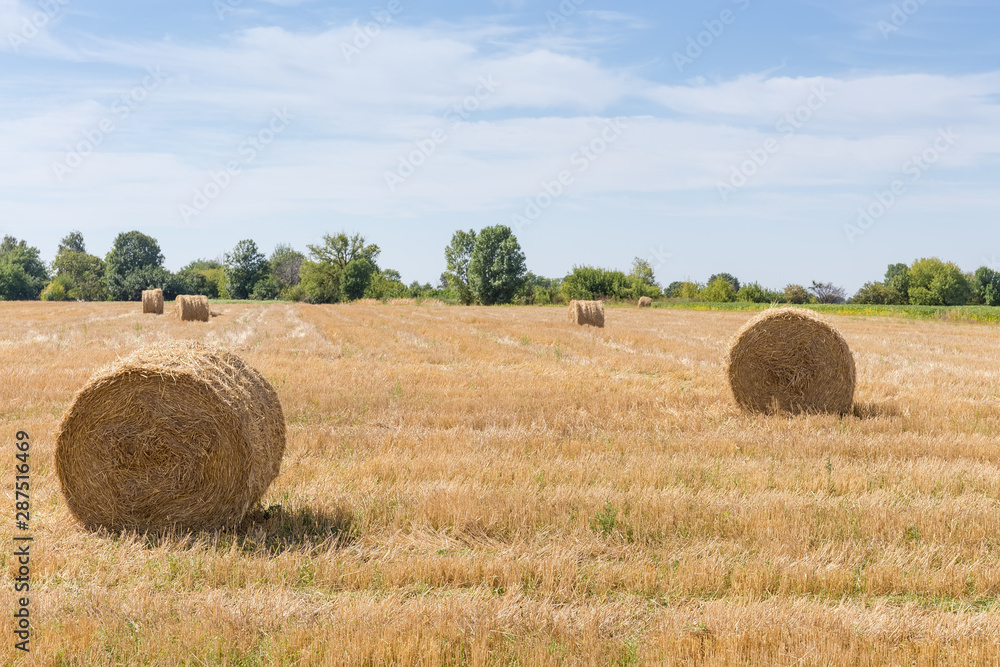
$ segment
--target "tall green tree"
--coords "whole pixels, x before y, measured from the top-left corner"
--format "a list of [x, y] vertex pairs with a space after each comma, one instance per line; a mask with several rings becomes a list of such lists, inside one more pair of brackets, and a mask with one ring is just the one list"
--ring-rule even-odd
[[341, 289], [341, 300], [346, 301], [353, 301], [363, 297], [371, 284], [378, 268], [367, 258], [354, 259], [346, 265], [341, 275], [340, 285]]
[[741, 287], [740, 281], [730, 273], [723, 272], [712, 275], [709, 279], [707, 284], [710, 285], [715, 281], [719, 279], [723, 279], [730, 284], [734, 293], [738, 292]]
[[5, 236], [0, 246], [0, 300], [37, 300], [49, 279], [48, 272], [37, 248], [30, 246], [23, 240], [18, 240], [11, 236]]
[[1000, 306], [1000, 273], [988, 267], [981, 267], [974, 273], [974, 290], [976, 295], [981, 303], [988, 306]]
[[65, 290], [65, 298], [92, 301], [106, 300], [107, 295], [104, 277], [105, 269], [104, 261], [97, 257], [86, 252], [83, 236], [79, 231], [73, 231], [61, 240], [53, 265], [59, 284], [52, 290], [57, 295], [59, 290]]
[[[365, 238], [359, 234], [348, 236], [345, 232], [335, 235], [324, 235], [324, 243], [320, 245], [309, 245], [310, 259], [303, 262], [300, 269], [302, 293], [307, 300], [313, 303], [335, 303], [344, 297], [341, 281], [344, 271], [351, 262], [366, 260], [378, 271], [377, 258], [381, 250], [377, 244], [368, 244]], [[356, 286], [351, 285], [352, 294]]]
[[231, 299], [248, 299], [253, 292], [258, 282], [267, 276], [269, 271], [269, 265], [266, 258], [259, 250], [255, 242], [250, 239], [245, 239], [238, 242], [231, 253], [224, 255], [227, 279], [227, 290]]
[[306, 256], [294, 249], [288, 244], [279, 244], [275, 248], [269, 260], [271, 274], [278, 280], [282, 287], [292, 287], [299, 284], [301, 280], [300, 273], [301, 266]]
[[166, 290], [171, 276], [163, 267], [164, 258], [157, 241], [153, 238], [138, 231], [120, 233], [116, 238], [105, 260], [105, 273], [104, 277], [107, 295], [110, 300], [125, 301], [137, 301], [141, 299], [141, 293], [144, 289], [159, 288]]
[[516, 238], [508, 227], [501, 225], [485, 228], [477, 235], [467, 269], [469, 288], [478, 301], [484, 305], [506, 304], [511, 302], [523, 286], [526, 270], [525, 256]]
[[890, 264], [885, 275], [885, 285], [893, 289], [900, 295], [901, 303], [904, 305], [909, 303], [909, 289], [910, 285], [909, 272], [909, 265], [902, 263]]
[[967, 278], [958, 266], [950, 262], [944, 262], [936, 258], [925, 258], [915, 261], [909, 270], [909, 301], [915, 305], [955, 306], [967, 304], [972, 296], [972, 291]]
[[632, 279], [640, 283], [653, 287], [659, 287], [655, 277], [653, 268], [649, 261], [638, 257], [634, 258], [631, 271], [629, 275]]
[[449, 244], [445, 249], [445, 256], [447, 269], [443, 276], [446, 285], [456, 290], [460, 300], [465, 306], [475, 302], [475, 297], [469, 285], [468, 267], [475, 247], [477, 234], [474, 230], [464, 231], [459, 229], [454, 234]]

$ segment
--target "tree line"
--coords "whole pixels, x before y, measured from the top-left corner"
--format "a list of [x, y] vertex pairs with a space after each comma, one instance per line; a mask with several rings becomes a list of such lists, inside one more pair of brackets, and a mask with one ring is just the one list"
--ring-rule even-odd
[[38, 249], [7, 235], [0, 244], [0, 300], [28, 300], [139, 301], [144, 289], [161, 288], [168, 300], [180, 294], [199, 294], [218, 299], [288, 300], [315, 303], [335, 303], [361, 299], [432, 298], [455, 304], [558, 304], [574, 299], [605, 299], [631, 301], [643, 297], [705, 302], [806, 303], [852, 303], [898, 305], [1000, 305], [1000, 273], [986, 266], [965, 274], [955, 264], [932, 258], [890, 265], [883, 280], [865, 284], [851, 299], [833, 283], [813, 282], [807, 287], [793, 283], [778, 291], [754, 283], [743, 284], [730, 273], [713, 274], [706, 283], [678, 281], [661, 288], [648, 261], [636, 257], [629, 272], [581, 265], [562, 278], [545, 278], [528, 271], [524, 252], [510, 228], [499, 225], [478, 230], [457, 230], [444, 250], [445, 269], [437, 284], [404, 283], [399, 271], [379, 266], [380, 247], [359, 234], [328, 234], [304, 253], [281, 243], [267, 257], [252, 239], [242, 240], [220, 258], [194, 260], [175, 273], [164, 268], [164, 257], [157, 240], [136, 230], [119, 234], [105, 258], [87, 252], [82, 233], [74, 231], [61, 240], [51, 265], [42, 260]]

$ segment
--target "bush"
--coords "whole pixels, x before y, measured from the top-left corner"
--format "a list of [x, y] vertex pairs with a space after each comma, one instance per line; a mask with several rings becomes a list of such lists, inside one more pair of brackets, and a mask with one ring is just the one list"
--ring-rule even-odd
[[784, 302], [792, 304], [803, 304], [810, 303], [812, 299], [809, 293], [803, 286], [795, 284], [790, 284], [785, 287], [783, 296]]
[[764, 288], [757, 283], [753, 283], [742, 286], [735, 295], [735, 301], [739, 302], [758, 303], [773, 303], [780, 302], [783, 298], [783, 294], [772, 290], [768, 290]]
[[1000, 306], [1000, 273], [987, 267], [981, 267], [975, 273], [973, 277], [973, 289], [978, 300], [981, 304], [989, 306]]
[[896, 288], [883, 283], [873, 282], [869, 282], [864, 285], [851, 300], [852, 303], [862, 304], [883, 305], [903, 305], [903, 298]]
[[252, 292], [250, 298], [254, 300], [273, 300], [279, 298], [282, 290], [282, 283], [273, 275], [268, 275], [256, 283]]
[[699, 298], [704, 301], [717, 303], [732, 302], [735, 298], [736, 293], [731, 282], [725, 278], [719, 277], [712, 281], [704, 288], [699, 293]]
[[56, 276], [44, 289], [41, 293], [41, 300], [46, 301], [66, 301], [73, 300], [71, 293], [73, 289], [72, 282], [65, 276]]

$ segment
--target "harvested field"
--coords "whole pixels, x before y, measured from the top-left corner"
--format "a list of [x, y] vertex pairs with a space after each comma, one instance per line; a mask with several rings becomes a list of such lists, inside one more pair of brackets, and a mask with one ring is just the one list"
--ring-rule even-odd
[[[745, 415], [733, 401], [723, 369], [729, 341], [754, 313], [611, 308], [606, 329], [567, 326], [565, 308], [477, 308], [360, 304], [337, 306], [227, 304], [205, 325], [191, 326], [173, 317], [146, 318], [133, 303], [0, 303], [0, 421], [9, 441], [19, 429], [32, 438], [32, 659], [38, 664], [479, 664], [996, 664], [1000, 652], [1000, 328], [990, 325], [826, 315], [852, 348], [857, 366], [856, 412], [847, 416]], [[272, 510], [245, 530], [187, 535], [94, 534], [75, 523], [60, 493], [53, 465], [58, 418], [94, 370], [144, 345], [168, 339], [192, 339], [227, 345], [266, 377], [279, 395], [288, 426], [285, 460], [263, 503]], [[0, 605], [13, 610], [13, 560], [6, 555]], [[8, 636], [0, 645], [0, 664], [25, 664]], [[8, 489], [15, 473], [12, 447], [0, 466]], [[0, 539], [11, 545], [10, 520], [0, 524]]]

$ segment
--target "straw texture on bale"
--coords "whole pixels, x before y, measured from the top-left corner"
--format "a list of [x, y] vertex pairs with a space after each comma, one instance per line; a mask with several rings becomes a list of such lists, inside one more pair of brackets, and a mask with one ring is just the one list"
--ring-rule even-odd
[[651, 297], [644, 296], [639, 299], [638, 307], [643, 308], [647, 308], [652, 306], [652, 301]]
[[142, 290], [142, 305], [144, 314], [163, 314], [164, 310], [164, 300], [162, 290], [158, 288], [151, 290]]
[[176, 306], [178, 317], [183, 321], [198, 321], [209, 322], [211, 314], [208, 298], [202, 295], [179, 295], [176, 299]]
[[727, 372], [732, 392], [737, 403], [748, 411], [772, 414], [776, 412], [845, 414], [852, 410], [856, 381], [856, 373], [853, 355], [841, 334], [808, 309], [779, 308], [766, 311], [746, 324], [734, 339], [729, 353]]
[[603, 328], [605, 324], [604, 309], [603, 302], [599, 301], [590, 301], [574, 300], [570, 302], [568, 310], [569, 322], [579, 325], [588, 325]]
[[234, 354], [188, 341], [144, 348], [98, 372], [77, 394], [60, 423], [55, 458], [57, 474], [70, 511], [89, 529], [152, 531], [163, 529], [208, 530], [239, 524], [258, 504], [279, 470], [285, 447], [285, 423], [279, 399], [268, 381]]

